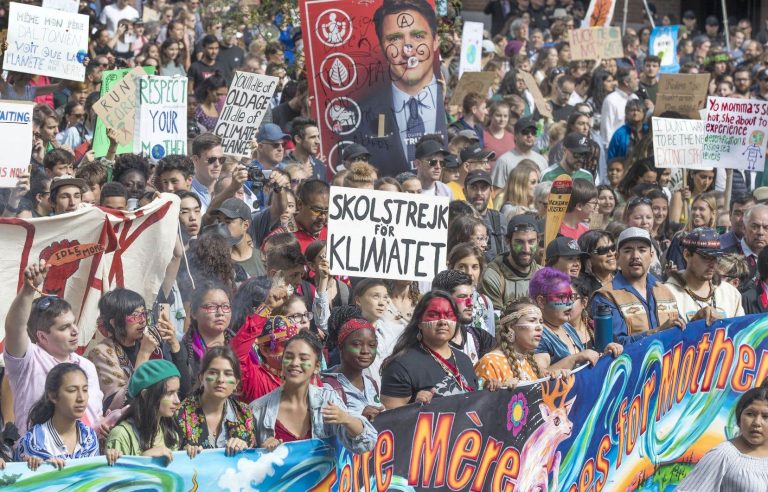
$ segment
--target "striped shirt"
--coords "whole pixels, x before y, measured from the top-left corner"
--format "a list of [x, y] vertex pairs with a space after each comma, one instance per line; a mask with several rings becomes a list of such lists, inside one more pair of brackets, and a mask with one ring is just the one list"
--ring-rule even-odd
[[726, 441], [705, 454], [693, 470], [678, 486], [675, 492], [766, 492], [768, 488], [768, 458], [762, 458], [752, 457], [741, 453], [730, 441]]

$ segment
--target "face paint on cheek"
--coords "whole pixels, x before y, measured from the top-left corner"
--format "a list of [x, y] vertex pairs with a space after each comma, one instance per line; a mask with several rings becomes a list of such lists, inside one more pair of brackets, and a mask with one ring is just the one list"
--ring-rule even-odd
[[[283, 358], [282, 361], [282, 365], [284, 366], [288, 366], [291, 362], [290, 360]], [[273, 356], [271, 357], [275, 358], [277, 357]]]
[[233, 379], [229, 379], [225, 381], [227, 384], [234, 385], [238, 382], [237, 381]]
[[206, 376], [205, 378], [206, 382], [212, 383], [216, 381], [217, 378], [214, 376]]
[[360, 353], [360, 348], [351, 346], [345, 346], [345, 351], [349, 353], [354, 354], [356, 355]]
[[570, 302], [552, 301], [548, 301], [547, 304], [550, 308], [557, 310], [566, 310], [571, 309], [574, 303], [572, 301]]
[[521, 253], [523, 250], [523, 245], [519, 244], [513, 244], [512, 247], [512, 251], [517, 254]]
[[313, 364], [309, 362], [301, 362], [300, 365], [301, 368], [305, 370], [311, 369], [313, 366]]

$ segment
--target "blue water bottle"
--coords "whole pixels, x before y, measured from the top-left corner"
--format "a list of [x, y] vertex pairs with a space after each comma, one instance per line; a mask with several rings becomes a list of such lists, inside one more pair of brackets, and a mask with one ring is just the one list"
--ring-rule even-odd
[[595, 320], [595, 350], [601, 353], [605, 350], [606, 346], [613, 341], [612, 317], [610, 307], [606, 305], [600, 305], [597, 309]]

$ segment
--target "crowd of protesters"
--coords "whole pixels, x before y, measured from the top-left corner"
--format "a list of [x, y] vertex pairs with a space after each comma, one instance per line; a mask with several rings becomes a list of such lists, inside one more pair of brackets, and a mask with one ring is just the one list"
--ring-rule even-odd
[[[585, 6], [581, 1], [493, 0], [487, 6], [491, 27], [482, 44], [483, 70], [497, 77], [488, 93], [468, 93], [460, 106], [446, 104], [457, 85], [460, 30], [439, 33], [440, 82], [445, 88], [446, 135], [424, 135], [416, 144], [410, 171], [388, 177], [365, 145], [346, 145], [335, 164], [320, 154], [320, 127], [309, 116], [310, 102], [301, 30], [284, 19], [275, 19], [271, 30], [234, 23], [200, 0], [154, 0], [142, 6], [119, 0], [109, 5], [80, 2], [80, 12], [90, 16], [91, 39], [84, 82], [71, 82], [11, 71], [0, 83], [2, 99], [34, 101], [34, 139], [29, 173], [0, 195], [3, 217], [35, 218], [65, 214], [90, 205], [126, 212], [173, 192], [180, 198], [180, 237], [153, 306], [132, 289], [112, 289], [99, 300], [98, 338], [79, 356], [76, 315], [65, 299], [39, 293], [50, 264], [29, 260], [24, 283], [5, 319], [1, 416], [19, 429], [15, 446], [5, 449], [5, 460], [24, 460], [34, 469], [46, 462], [62, 468], [68, 459], [105, 454], [110, 464], [127, 454], [168, 458], [178, 449], [194, 457], [204, 448], [223, 448], [229, 455], [252, 447], [274, 448], [288, 441], [336, 435], [351, 452], [371, 451], [377, 438], [372, 423], [380, 412], [442, 396], [510, 387], [548, 377], [564, 377], [577, 367], [620, 355], [626, 346], [662, 330], [682, 330], [693, 320], [714, 320], [768, 311], [768, 188], [762, 172], [734, 170], [727, 198], [725, 169], [689, 170], [657, 168], [653, 156], [650, 116], [685, 118], [677, 113], [654, 114], [661, 60], [649, 52], [650, 23], [627, 26], [622, 35], [623, 58], [595, 61], [571, 61], [570, 30], [584, 25]], [[447, 265], [430, 283], [332, 276], [326, 239], [331, 185], [450, 197]], [[186, 76], [189, 81], [189, 155], [169, 155], [155, 162], [135, 153], [118, 154], [114, 132], [106, 156], [96, 158], [91, 148], [96, 124], [94, 109], [105, 69], [152, 65], [159, 75]], [[727, 34], [716, 15], [699, 20], [693, 13], [658, 12], [649, 4], [656, 25], [683, 25], [677, 46], [681, 73], [710, 74], [709, 95], [765, 100], [768, 96], [768, 28], [747, 19], [730, 19]], [[213, 131], [235, 70], [274, 75], [280, 80], [267, 117], [251, 143], [252, 160], [228, 158]], [[765, 456], [768, 424], [764, 390], [739, 404], [740, 426], [762, 419], [762, 427], [718, 453]], [[573, 179], [572, 194], [557, 238], [544, 245], [547, 200], [553, 180], [564, 173]], [[597, 351], [593, 319], [605, 305], [611, 312], [614, 341]], [[553, 117], [542, 116], [520, 73], [528, 72], [538, 84]], [[417, 0], [384, 0], [404, 12]], [[253, 167], [264, 173], [265, 184], [251, 181]], [[724, 479], [709, 473], [706, 484]]]

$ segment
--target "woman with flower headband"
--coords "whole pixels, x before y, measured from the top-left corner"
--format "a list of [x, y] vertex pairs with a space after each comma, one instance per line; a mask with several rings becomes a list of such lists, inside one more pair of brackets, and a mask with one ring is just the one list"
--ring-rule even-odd
[[182, 375], [180, 394], [186, 394], [190, 386], [188, 373], [185, 366], [187, 357], [186, 349], [179, 343], [173, 326], [165, 316], [158, 319], [155, 326], [147, 326], [148, 315], [143, 298], [136, 292], [126, 289], [116, 289], [105, 294], [99, 301], [99, 331], [106, 336], [89, 352], [88, 357], [95, 365], [98, 373], [100, 386], [104, 395], [104, 408], [114, 410], [122, 408], [125, 404], [128, 381], [136, 368], [148, 360], [163, 359], [173, 362]]
[[237, 401], [235, 393], [241, 381], [240, 365], [235, 354], [229, 346], [222, 346], [209, 349], [202, 362], [198, 389], [183, 401], [176, 415], [176, 419], [182, 434], [182, 445], [192, 459], [203, 449], [224, 448], [228, 456], [255, 446], [255, 424], [251, 409], [247, 404]]
[[448, 293], [441, 291], [431, 291], [423, 296], [416, 306], [412, 318], [395, 345], [392, 355], [385, 359], [382, 365], [382, 402], [387, 409], [393, 409], [411, 403], [429, 403], [434, 395], [446, 396], [476, 391], [477, 383], [471, 361], [468, 356], [459, 350], [451, 347], [450, 342], [456, 334], [458, 318], [458, 309], [454, 300]]

